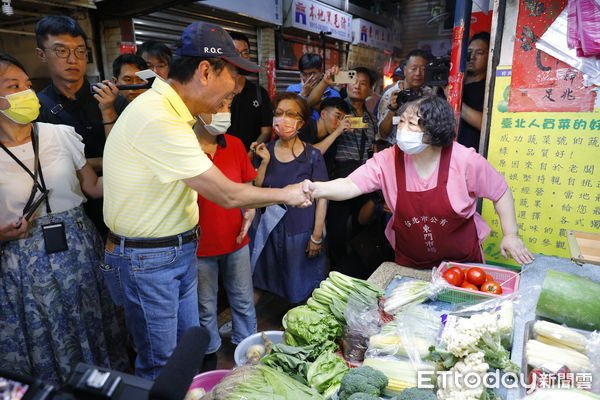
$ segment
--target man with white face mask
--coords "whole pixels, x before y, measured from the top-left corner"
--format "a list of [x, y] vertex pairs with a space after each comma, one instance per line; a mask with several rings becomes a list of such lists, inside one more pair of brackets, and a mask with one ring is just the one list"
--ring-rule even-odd
[[[226, 209], [198, 195], [200, 238], [197, 250], [198, 282], [198, 300], [200, 315], [200, 324], [209, 330], [210, 340], [207, 350], [208, 354], [216, 353], [221, 344], [217, 322], [217, 299], [219, 273], [223, 278], [223, 283], [231, 309], [233, 326], [231, 340], [235, 346], [248, 336], [256, 332], [256, 317], [253, 299], [253, 288], [247, 232], [255, 214], [255, 209]], [[215, 114], [201, 114], [193, 127], [202, 149], [224, 175], [234, 182], [243, 183], [250, 182], [256, 177], [256, 173], [247, 155], [242, 141], [236, 137], [225, 133], [229, 127], [231, 119], [230, 107], [231, 101], [226, 99], [223, 107]], [[216, 368], [216, 356], [212, 361]]]
[[500, 253], [506, 257], [508, 253], [520, 264], [529, 263], [534, 259], [519, 237], [511, 191], [502, 175], [491, 166], [488, 161], [473, 150], [454, 141], [454, 120], [451, 107], [443, 98], [428, 96], [409, 103], [400, 110], [400, 121], [396, 132], [397, 146], [379, 152], [346, 178], [328, 182], [318, 182], [313, 184], [314, 198], [326, 198], [330, 200], [343, 200], [382, 189], [384, 200], [393, 213], [385, 233], [395, 251], [395, 262], [401, 265], [416, 268], [431, 268], [440, 264], [443, 260], [459, 262], [484, 262], [481, 244], [491, 230], [476, 210], [478, 198], [483, 197], [492, 200], [500, 220], [504, 236], [500, 245]]

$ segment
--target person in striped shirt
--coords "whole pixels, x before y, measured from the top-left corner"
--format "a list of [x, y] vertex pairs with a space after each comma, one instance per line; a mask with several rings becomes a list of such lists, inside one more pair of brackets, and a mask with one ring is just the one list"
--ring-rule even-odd
[[[240, 91], [236, 85], [238, 74], [259, 71], [259, 66], [239, 56], [229, 35], [220, 26], [196, 21], [183, 31], [177, 58], [172, 61], [167, 81], [156, 77], [152, 87], [130, 104], [117, 121], [107, 141], [104, 154], [104, 211], [105, 221], [110, 230], [106, 246], [103, 271], [114, 302], [124, 307], [126, 322], [138, 353], [135, 363], [136, 375], [154, 380], [168, 359], [184, 331], [199, 324], [197, 293], [196, 247], [198, 236], [198, 194], [226, 208], [253, 208], [279, 203], [295, 206], [309, 206], [311, 201], [306, 182], [280, 189], [265, 189], [231, 181], [214, 165], [202, 150], [192, 128], [196, 115], [216, 113], [225, 100]], [[216, 356], [208, 355], [204, 361], [216, 360]]]

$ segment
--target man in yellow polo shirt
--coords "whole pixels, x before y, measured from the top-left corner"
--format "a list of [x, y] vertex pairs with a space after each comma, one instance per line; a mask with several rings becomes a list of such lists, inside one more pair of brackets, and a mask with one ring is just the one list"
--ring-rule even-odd
[[187, 328], [199, 325], [197, 294], [197, 272], [195, 258], [198, 219], [197, 194], [227, 208], [258, 207], [278, 203], [304, 207], [311, 203], [301, 184], [281, 189], [265, 189], [230, 181], [212, 163], [201, 149], [192, 128], [194, 116], [204, 113], [216, 113], [225, 99], [237, 93], [236, 82], [239, 73], [256, 72], [259, 66], [239, 56], [229, 35], [220, 26], [196, 21], [185, 29], [177, 57], [171, 64], [168, 81], [156, 78], [151, 89], [136, 98], [121, 115], [107, 140], [104, 155], [104, 219], [110, 230], [107, 243], [103, 271], [114, 301], [124, 307], [127, 325], [138, 353], [135, 364], [137, 376], [154, 380], [171, 354], [179, 338]]

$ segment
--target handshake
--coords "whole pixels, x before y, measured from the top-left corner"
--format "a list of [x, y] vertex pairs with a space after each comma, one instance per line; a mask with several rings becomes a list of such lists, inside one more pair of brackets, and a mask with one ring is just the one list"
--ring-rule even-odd
[[285, 190], [288, 195], [285, 204], [292, 206], [303, 208], [311, 206], [315, 199], [315, 195], [316, 187], [315, 183], [307, 179], [302, 182], [284, 187], [283, 190]]

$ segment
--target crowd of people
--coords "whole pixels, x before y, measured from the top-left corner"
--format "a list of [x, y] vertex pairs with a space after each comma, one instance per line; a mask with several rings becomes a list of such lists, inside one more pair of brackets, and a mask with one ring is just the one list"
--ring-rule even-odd
[[[24, 66], [9, 55], [0, 54], [0, 298], [0, 365], [54, 383], [64, 382], [77, 361], [127, 371], [127, 346], [136, 350], [134, 365], [137, 376], [155, 380], [186, 328], [202, 325], [210, 336], [204, 368], [214, 369], [221, 341], [217, 319], [219, 276], [231, 307], [233, 344], [256, 332], [255, 292], [266, 291], [295, 303], [304, 301], [332, 269], [365, 279], [385, 260], [416, 268], [431, 268], [443, 260], [483, 262], [482, 243], [490, 229], [475, 209], [479, 196], [494, 201], [504, 235], [499, 251], [521, 263], [532, 262], [532, 256], [519, 238], [512, 196], [505, 179], [477, 152], [490, 35], [480, 33], [471, 38], [461, 126], [455, 142], [455, 121], [442, 91], [425, 86], [424, 71], [432, 56], [420, 49], [408, 53], [404, 64], [394, 71], [395, 83], [375, 97], [376, 73], [357, 65], [353, 84], [336, 85], [337, 65], [325, 71], [319, 54], [304, 54], [299, 61], [300, 81], [272, 99], [253, 77], [261, 68], [250, 61], [249, 42], [244, 35], [197, 21], [186, 28], [174, 55], [165, 44], [151, 40], [140, 45], [136, 54], [122, 54], [113, 61], [112, 77], [92, 85], [86, 78], [87, 36], [75, 20], [66, 16], [47, 16], [36, 24], [37, 55], [48, 67], [51, 84], [36, 95]], [[150, 68], [157, 75], [149, 89], [119, 90], [117, 86], [144, 83], [136, 73]]]

